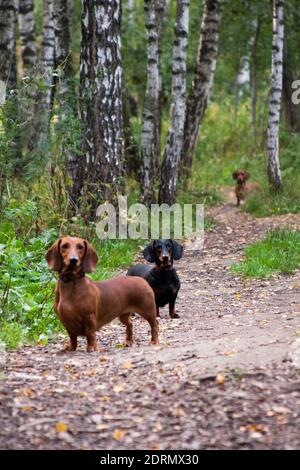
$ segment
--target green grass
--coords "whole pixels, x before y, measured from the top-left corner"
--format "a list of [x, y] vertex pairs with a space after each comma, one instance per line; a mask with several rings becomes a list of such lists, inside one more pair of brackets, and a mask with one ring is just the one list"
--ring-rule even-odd
[[287, 229], [277, 229], [270, 232], [267, 237], [263, 240], [247, 247], [245, 250], [245, 258], [242, 262], [231, 266], [231, 271], [248, 278], [267, 278], [275, 274], [293, 274], [296, 269], [300, 267], [300, 232]]
[[276, 193], [265, 186], [253, 194], [246, 202], [242, 210], [252, 214], [257, 217], [262, 217], [292, 213], [296, 213], [300, 212], [300, 185], [296, 178], [289, 180], [286, 178], [283, 179], [283, 190]]

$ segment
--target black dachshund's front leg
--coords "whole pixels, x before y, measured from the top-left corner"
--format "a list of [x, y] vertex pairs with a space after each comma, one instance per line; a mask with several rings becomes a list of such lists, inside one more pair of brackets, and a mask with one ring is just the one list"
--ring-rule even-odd
[[169, 303], [169, 314], [172, 319], [176, 318], [180, 318], [180, 315], [175, 312], [175, 304], [177, 296], [177, 292], [175, 296]]

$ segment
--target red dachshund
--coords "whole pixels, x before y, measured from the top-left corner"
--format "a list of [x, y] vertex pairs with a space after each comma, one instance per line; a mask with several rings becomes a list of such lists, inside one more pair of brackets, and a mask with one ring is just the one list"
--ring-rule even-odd
[[57, 314], [64, 325], [70, 337], [70, 343], [66, 349], [74, 352], [77, 347], [77, 336], [83, 336], [87, 337], [87, 351], [93, 351], [97, 350], [96, 331], [117, 317], [126, 327], [126, 335], [125, 346], [131, 346], [133, 341], [133, 335], [131, 313], [138, 313], [149, 322], [151, 329], [151, 344], [158, 344], [158, 324], [156, 318], [156, 308], [154, 295], [152, 289], [144, 279], [136, 277], [121, 277], [99, 282], [95, 282], [84, 276], [95, 269], [98, 259], [97, 254], [88, 242], [80, 238], [64, 237], [54, 243], [47, 253], [46, 258], [50, 269], [59, 273], [59, 279], [56, 286], [54, 307]]
[[249, 194], [256, 190], [260, 187], [258, 183], [254, 182], [255, 183], [249, 183], [245, 184], [250, 177], [250, 173], [246, 171], [242, 170], [238, 170], [233, 173], [232, 176], [236, 181], [235, 192], [237, 200], [237, 206], [240, 206], [240, 202], [246, 198]]

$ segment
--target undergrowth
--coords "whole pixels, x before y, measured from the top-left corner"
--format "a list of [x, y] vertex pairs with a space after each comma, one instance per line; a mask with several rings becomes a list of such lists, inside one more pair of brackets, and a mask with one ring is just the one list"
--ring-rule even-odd
[[265, 239], [249, 246], [245, 250], [245, 259], [241, 262], [231, 266], [231, 271], [239, 274], [245, 277], [252, 278], [266, 278], [270, 277], [274, 274], [294, 274], [295, 270], [300, 267], [300, 231], [292, 231], [287, 228], [283, 229], [277, 229], [270, 232]]

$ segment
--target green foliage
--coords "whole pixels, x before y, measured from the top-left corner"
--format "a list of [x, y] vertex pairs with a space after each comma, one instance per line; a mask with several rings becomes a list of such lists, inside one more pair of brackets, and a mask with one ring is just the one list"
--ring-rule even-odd
[[[189, 184], [190, 190], [196, 192], [215, 193], [218, 186], [229, 185], [233, 186], [232, 172], [239, 168], [247, 169], [251, 174], [251, 180], [256, 181], [260, 181], [265, 179], [265, 172], [264, 151], [262, 143], [262, 136], [258, 135], [255, 142], [250, 124], [250, 108], [247, 102], [239, 105], [238, 116], [235, 120], [233, 105], [231, 98], [227, 98], [220, 103], [212, 103], [208, 109], [202, 127], [199, 142], [196, 151], [192, 175]], [[219, 202], [217, 198], [213, 198], [212, 202]]]
[[300, 231], [291, 231], [287, 228], [285, 229], [278, 229], [270, 232], [268, 236], [263, 240], [247, 247], [245, 250], [245, 260], [240, 263], [235, 264], [231, 267], [231, 271], [243, 275], [244, 277], [257, 278], [267, 278], [275, 274], [293, 274], [300, 265]]
[[52, 310], [53, 290], [54, 286], [53, 277], [47, 268], [44, 256], [46, 248], [56, 237], [55, 230], [46, 230], [37, 237], [31, 237], [23, 240], [16, 238], [13, 223], [8, 221], [0, 223], [0, 280], [1, 292], [0, 302], [1, 334], [0, 338], [10, 345], [28, 339], [41, 340], [50, 336], [54, 331], [58, 331], [59, 327]]
[[287, 130], [282, 128], [280, 137], [281, 149], [281, 158], [282, 180], [283, 190], [277, 193], [271, 190], [267, 183], [265, 175], [265, 169], [261, 167], [261, 176], [256, 180], [260, 181], [261, 186], [260, 190], [256, 192], [248, 199], [242, 209], [248, 212], [255, 216], [259, 217], [292, 213], [296, 213], [300, 211], [300, 161], [299, 157], [300, 153], [300, 140], [299, 135], [292, 134]]

